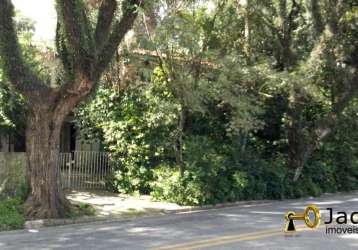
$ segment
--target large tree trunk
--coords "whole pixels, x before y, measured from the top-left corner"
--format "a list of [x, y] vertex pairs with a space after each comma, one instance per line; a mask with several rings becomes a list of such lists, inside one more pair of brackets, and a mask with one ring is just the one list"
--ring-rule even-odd
[[306, 122], [303, 114], [305, 107], [303, 104], [307, 102], [305, 96], [302, 91], [296, 84], [293, 88], [293, 93], [290, 99], [292, 100], [289, 105], [288, 114], [290, 122], [287, 129], [288, 131], [288, 166], [291, 171], [293, 175], [293, 181], [297, 181], [297, 180], [301, 174], [306, 161], [308, 147], [310, 143], [309, 141], [308, 130], [305, 123]]
[[60, 183], [58, 162], [60, 139], [60, 133], [63, 121], [58, 121], [54, 122], [54, 117], [52, 113], [49, 109], [49, 105], [41, 104], [36, 107], [32, 107], [27, 120], [26, 139], [26, 143], [28, 162], [28, 173], [31, 189], [31, 193], [26, 203], [25, 210], [27, 216], [31, 218], [55, 218], [64, 217], [69, 206], [63, 194]]
[[244, 51], [246, 63], [247, 65], [251, 65], [252, 61], [252, 53], [251, 48], [252, 50], [251, 41], [251, 0], [237, 0], [237, 4], [238, 14], [244, 16], [245, 25], [244, 34], [245, 40], [244, 47]]
[[[301, 134], [302, 127], [294, 126], [298, 124], [296, 124], [288, 128], [288, 166], [291, 171], [292, 171], [293, 175], [293, 181], [297, 181], [302, 172], [303, 168], [305, 164], [304, 155], [306, 154], [306, 150], [304, 145], [305, 143], [305, 139], [304, 135]], [[298, 121], [293, 121], [294, 124]]]

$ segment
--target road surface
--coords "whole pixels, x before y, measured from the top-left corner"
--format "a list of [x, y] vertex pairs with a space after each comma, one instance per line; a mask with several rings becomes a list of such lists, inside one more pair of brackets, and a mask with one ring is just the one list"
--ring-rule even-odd
[[[348, 223], [350, 218], [349, 214], [358, 210], [358, 192], [346, 194], [325, 195], [319, 198], [267, 202], [262, 204], [242, 205], [234, 207], [208, 210], [138, 219], [124, 222], [120, 222], [81, 224], [47, 228], [40, 229], [36, 232], [30, 232], [26, 230], [0, 233], [0, 249], [11, 249], [15, 250], [28, 249], [34, 250], [57, 249], [102, 249], [106, 250], [115, 249], [215, 249], [270, 249], [274, 250], [285, 249], [322, 249], [326, 250], [335, 249], [358, 249], [358, 230], [353, 233], [327, 234], [324, 222], [329, 220], [329, 214], [327, 208], [333, 208], [333, 212], [344, 211], [348, 214]], [[282, 232], [285, 224], [284, 216], [287, 211], [294, 211], [301, 214], [308, 204], [315, 204], [320, 208], [322, 216], [321, 226], [315, 229], [309, 229], [302, 221], [297, 221], [297, 232], [291, 233]], [[355, 227], [352, 224], [345, 227]]]

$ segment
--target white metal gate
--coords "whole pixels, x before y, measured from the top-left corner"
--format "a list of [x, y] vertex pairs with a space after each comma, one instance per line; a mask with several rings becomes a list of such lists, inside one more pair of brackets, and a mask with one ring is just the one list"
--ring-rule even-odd
[[61, 178], [61, 184], [63, 188], [78, 189], [104, 189], [107, 177], [111, 174], [111, 166], [109, 158], [109, 154], [106, 152], [82, 151], [75, 151], [70, 153], [60, 153], [59, 161]]

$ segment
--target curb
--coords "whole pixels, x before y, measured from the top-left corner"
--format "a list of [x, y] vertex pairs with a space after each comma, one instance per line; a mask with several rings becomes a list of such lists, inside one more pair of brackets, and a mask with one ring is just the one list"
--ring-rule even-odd
[[275, 200], [257, 200], [255, 201], [243, 201], [228, 203], [222, 203], [213, 205], [195, 206], [189, 207], [170, 210], [163, 210], [157, 214], [147, 215], [138, 215], [123, 217], [102, 217], [102, 218], [94, 216], [88, 217], [84, 217], [72, 219], [50, 219], [30, 220], [25, 222], [24, 228], [28, 230], [39, 229], [45, 227], [59, 226], [77, 224], [81, 224], [101, 222], [125, 222], [130, 221], [141, 218], [148, 218], [169, 215], [186, 213], [203, 211], [217, 209], [222, 208], [226, 208], [235, 207], [243, 205], [252, 205], [265, 204], [275, 202], [280, 202]]

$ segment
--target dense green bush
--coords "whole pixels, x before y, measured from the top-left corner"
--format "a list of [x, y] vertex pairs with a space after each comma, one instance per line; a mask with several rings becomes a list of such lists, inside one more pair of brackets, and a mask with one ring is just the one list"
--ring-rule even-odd
[[162, 166], [159, 168], [154, 170], [156, 179], [156, 181], [152, 182], [152, 190], [151, 195], [158, 200], [163, 200], [176, 203], [182, 205], [193, 205], [214, 204], [224, 202], [236, 201], [240, 191], [246, 183], [245, 174], [237, 171], [234, 175], [230, 176], [220, 174], [216, 171], [212, 169], [208, 170], [211, 174], [202, 174], [198, 171], [185, 171], [183, 177], [180, 177], [179, 170], [166, 166]]
[[106, 149], [110, 151], [115, 165], [115, 172], [112, 179], [109, 184], [112, 190], [124, 193], [131, 193], [138, 192], [147, 195], [150, 191], [149, 183], [153, 180], [152, 169], [170, 156], [172, 150], [173, 136], [173, 128], [177, 122], [176, 112], [178, 111], [178, 107], [173, 103], [173, 98], [163, 82], [159, 81], [160, 75], [160, 71], [158, 71], [152, 77], [152, 85], [137, 85], [129, 87], [125, 92], [117, 92], [108, 86], [104, 86], [98, 89], [96, 96], [90, 103], [78, 110], [76, 114], [79, 126], [87, 132], [91, 136], [98, 136], [98, 130], [100, 135], [104, 139]]
[[[180, 177], [173, 150], [175, 126], [177, 119], [175, 110], [166, 108], [172, 102], [170, 95], [164, 97], [160, 94], [166, 91], [160, 83], [155, 83], [151, 86], [139, 86], [129, 89], [123, 93], [114, 93], [109, 89], [100, 89], [97, 97], [82, 112], [96, 113], [98, 117], [91, 117], [103, 135], [106, 147], [112, 154], [113, 160], [117, 165], [114, 175], [108, 182], [111, 190], [122, 193], [152, 194], [154, 198], [188, 205], [201, 204], [210, 204], [240, 200], [293, 198], [305, 196], [316, 196], [322, 193], [357, 189], [356, 181], [358, 176], [357, 156], [354, 150], [357, 139], [347, 132], [350, 127], [356, 126], [354, 121], [348, 118], [354, 114], [341, 117], [340, 128], [316, 153], [307, 163], [300, 179], [295, 183], [291, 182], [292, 174], [287, 166], [287, 146], [284, 123], [280, 122], [287, 110], [274, 108], [271, 105], [281, 105], [285, 96], [271, 100], [274, 104], [267, 105], [267, 111], [262, 118], [266, 125], [255, 133], [248, 133], [229, 135], [225, 129], [230, 120], [225, 117], [231, 115], [213, 103], [209, 103], [211, 116], [194, 113], [188, 113], [188, 124], [184, 135], [183, 156], [185, 168], [184, 176]], [[268, 133], [273, 121], [275, 115], [276, 134]], [[277, 110], [273, 116], [271, 109]]]
[[170, 201], [185, 205], [210, 204], [233, 201], [238, 200], [242, 191], [247, 184], [247, 177], [245, 172], [240, 171], [239, 167], [228, 162], [226, 157], [216, 150], [214, 142], [203, 136], [195, 136], [187, 138], [185, 146], [185, 169], [184, 176], [180, 176], [178, 169], [167, 165], [163, 165], [153, 171], [156, 179], [152, 184], [152, 196], [157, 199]]
[[118, 167], [114, 172], [112, 177], [109, 181], [110, 190], [121, 193], [132, 194], [148, 194], [150, 189], [149, 185], [153, 178], [153, 175], [151, 170], [147, 168], [143, 167], [135, 166], [126, 166], [124, 167]]
[[287, 170], [281, 165], [280, 165], [279, 161], [275, 162], [268, 162], [261, 159], [249, 158], [246, 156], [241, 162], [242, 167], [247, 174], [247, 185], [243, 191], [240, 198], [244, 200], [259, 199], [280, 199], [284, 198], [285, 186], [285, 182], [287, 174]]
[[4, 199], [0, 200], [0, 231], [9, 230], [22, 229], [25, 221], [25, 219], [22, 209], [22, 200], [18, 198], [6, 198], [8, 199]]

